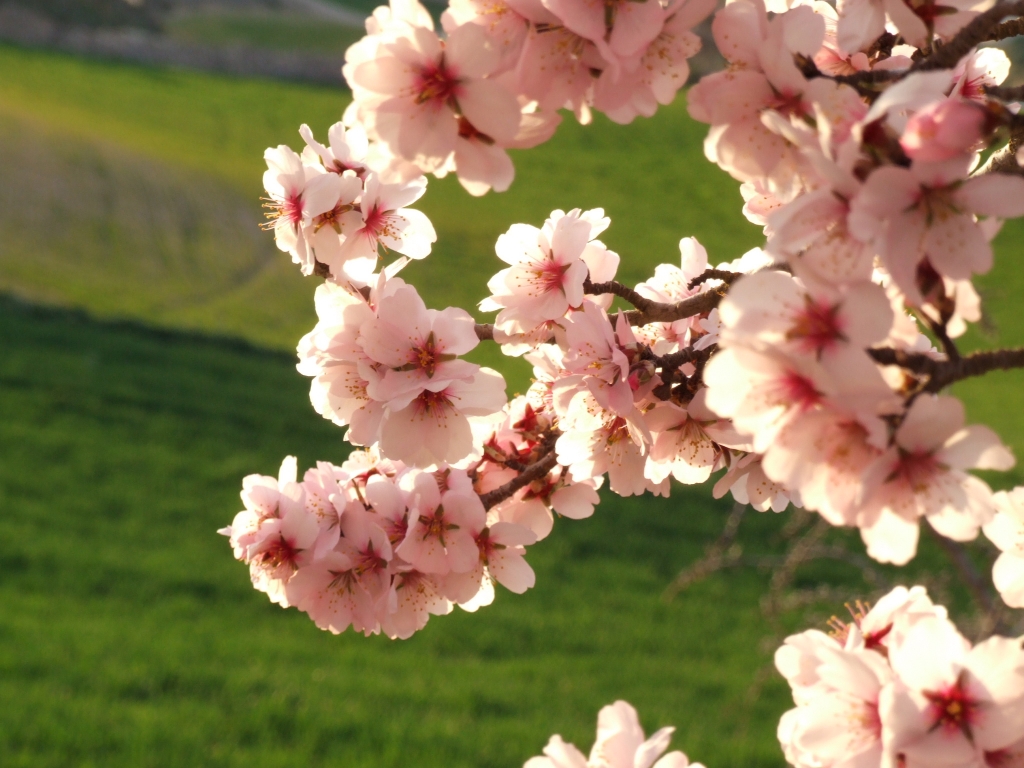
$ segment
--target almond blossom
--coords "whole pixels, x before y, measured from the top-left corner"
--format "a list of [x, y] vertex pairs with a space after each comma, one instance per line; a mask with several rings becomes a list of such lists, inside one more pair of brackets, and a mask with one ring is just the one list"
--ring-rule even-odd
[[1019, 741], [1024, 730], [1024, 654], [1019, 640], [995, 636], [973, 647], [950, 622], [936, 617], [921, 620], [909, 630], [902, 644], [890, 652], [889, 659], [899, 683], [887, 691], [881, 702], [884, 740], [888, 749], [900, 754], [909, 768], [930, 765], [968, 765], [981, 760], [983, 753], [994, 753]]
[[608, 250], [596, 239], [610, 224], [601, 208], [585, 212], [575, 208], [567, 214], [560, 211], [554, 211], [541, 229], [518, 223], [498, 239], [495, 249], [499, 258], [512, 266], [497, 273], [487, 284], [492, 295], [480, 303], [482, 311], [500, 310], [494, 327], [509, 335], [528, 333], [546, 321], [560, 320], [572, 308], [579, 308], [583, 301], [583, 285], [588, 276], [594, 283], [613, 279], [619, 260], [618, 255]]
[[1001, 491], [993, 495], [993, 503], [997, 511], [993, 517], [983, 528], [986, 537], [1000, 549], [1001, 553], [993, 565], [992, 576], [996, 588], [1006, 604], [1014, 608], [1024, 607], [1024, 489], [1018, 487], [1010, 491]]
[[276, 243], [280, 250], [290, 253], [294, 262], [299, 264], [304, 274], [311, 274], [315, 265], [309, 242], [315, 218], [334, 209], [342, 192], [342, 179], [335, 174], [327, 173], [322, 167], [304, 163], [299, 155], [285, 145], [264, 152], [268, 168], [263, 177], [264, 186], [269, 196], [266, 206], [269, 210]]
[[665, 753], [675, 727], [662, 728], [649, 738], [645, 738], [636, 710], [629, 703], [620, 700], [601, 709], [598, 718], [597, 738], [588, 758], [584, 756], [575, 746], [566, 742], [558, 735], [552, 736], [544, 750], [544, 757], [533, 757], [525, 763], [524, 768], [686, 768], [691, 765], [697, 768], [704, 768], [698, 763], [691, 764], [682, 752], [676, 751]]
[[967, 163], [958, 158], [941, 164], [914, 163], [908, 168], [886, 166], [874, 170], [851, 205], [849, 227], [856, 237], [877, 247], [886, 268], [904, 293], [915, 302], [920, 298], [914, 279], [917, 266], [925, 256], [941, 275], [960, 280], [988, 271], [992, 264], [992, 251], [989, 239], [974, 215], [1009, 217], [1024, 215], [1024, 179], [998, 174], [966, 178]]
[[961, 541], [975, 539], [981, 525], [990, 522], [994, 512], [991, 490], [984, 482], [966, 473], [967, 469], [1008, 469], [1014, 465], [1013, 456], [989, 428], [978, 425], [964, 427], [964, 408], [958, 400], [948, 396], [921, 395], [914, 401], [894, 436], [894, 444], [871, 465], [866, 474], [868, 495], [859, 512], [857, 523], [871, 556], [883, 562], [906, 563], [916, 552], [919, 518], [923, 516], [942, 535]]

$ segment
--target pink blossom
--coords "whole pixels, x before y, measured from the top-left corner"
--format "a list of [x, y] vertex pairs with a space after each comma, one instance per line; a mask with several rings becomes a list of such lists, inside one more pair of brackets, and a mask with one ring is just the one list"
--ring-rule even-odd
[[524, 558], [526, 545], [536, 543], [536, 536], [527, 528], [512, 523], [500, 522], [485, 527], [483, 520], [478, 520], [470, 530], [479, 551], [479, 559], [474, 567], [464, 572], [450, 573], [444, 580], [443, 586], [446, 596], [452, 601], [461, 605], [471, 604], [493, 579], [514, 593], [521, 594], [535, 585], [535, 574]]
[[973, 214], [1006, 217], [1024, 215], [1024, 179], [1001, 174], [990, 174], [966, 179], [966, 165], [956, 160], [942, 164], [914, 163], [909, 169], [891, 166], [877, 168], [868, 178], [859, 194], [852, 200], [849, 228], [860, 240], [875, 244], [888, 271], [904, 293], [916, 304], [921, 298], [915, 284], [916, 269], [924, 256], [941, 275], [957, 280], [968, 279], [971, 274], [987, 272], [992, 263], [992, 248]]
[[757, 511], [764, 512], [770, 509], [777, 513], [785, 510], [790, 503], [801, 507], [799, 493], [771, 480], [764, 472], [759, 455], [751, 453], [735, 459], [726, 473], [714, 484], [713, 493], [714, 498], [721, 498], [730, 491], [735, 501], [741, 504], [748, 504]]
[[835, 189], [827, 187], [799, 196], [789, 203], [776, 209], [767, 219], [772, 232], [767, 247], [771, 254], [789, 262], [797, 274], [808, 279], [838, 284], [871, 279], [876, 250], [872, 242], [863, 242], [850, 232], [847, 221], [850, 209], [849, 202], [838, 194]]
[[620, 258], [595, 239], [610, 223], [601, 209], [584, 212], [575, 209], [566, 214], [556, 210], [540, 229], [524, 224], [516, 224], [498, 239], [495, 249], [498, 257], [512, 266], [497, 273], [487, 284], [492, 294], [479, 305], [483, 311], [500, 310], [494, 326], [507, 334], [528, 333], [544, 322], [562, 319], [570, 308], [578, 308], [583, 302], [583, 282], [589, 275], [594, 282], [612, 280]]
[[797, 766], [817, 766], [880, 765], [882, 758], [882, 723], [879, 713], [879, 695], [893, 676], [882, 655], [873, 652], [823, 647], [818, 650], [817, 663], [814, 673], [818, 680], [818, 690], [794, 710], [787, 712], [780, 723], [779, 734], [788, 761]]
[[[647, 739], [639, 722], [636, 710], [628, 703], [620, 700], [601, 709], [598, 718], [597, 738], [587, 759], [575, 746], [566, 742], [558, 735], [552, 736], [544, 750], [545, 757], [534, 757], [527, 761], [523, 768], [686, 768], [691, 765], [683, 752], [675, 751], [663, 755], [675, 729], [671, 727], [662, 728]], [[704, 768], [699, 764], [692, 764], [694, 768]]]
[[501, 63], [501, 52], [487, 42], [487, 34], [479, 24], [465, 24], [452, 30], [444, 43], [429, 27], [407, 25], [398, 27], [378, 42], [372, 56], [363, 57], [350, 49], [344, 73], [353, 90], [360, 117], [394, 154], [418, 165], [424, 173], [444, 169], [455, 149], [460, 120], [466, 120], [475, 131], [500, 144], [512, 141], [518, 132], [521, 110], [516, 98], [499, 84], [485, 78], [495, 73]]
[[786, 355], [771, 348], [761, 350], [744, 346], [730, 346], [714, 355], [704, 370], [704, 380], [708, 387], [707, 405], [717, 415], [730, 418], [741, 433], [752, 436], [754, 451], [763, 452], [770, 449], [780, 432], [798, 419], [823, 409], [838, 413], [875, 415], [892, 407], [892, 393], [867, 355], [856, 349], [839, 350], [819, 361], [808, 357]]
[[405, 207], [419, 199], [425, 193], [426, 179], [422, 177], [407, 184], [383, 184], [375, 174], [368, 174], [360, 204], [361, 222], [348, 230], [342, 253], [343, 259], [369, 259], [375, 263], [381, 246], [415, 259], [425, 258], [430, 252], [432, 244], [436, 241], [436, 234], [431, 223], [422, 212]]
[[499, 413], [506, 401], [505, 382], [502, 376], [492, 369], [480, 368], [469, 379], [430, 383], [418, 391], [408, 392], [389, 401], [381, 426], [380, 444], [383, 454], [412, 466], [427, 467], [444, 462], [453, 464], [467, 457], [476, 447], [470, 419], [493, 416]]
[[269, 196], [267, 205], [278, 248], [291, 254], [293, 261], [301, 266], [303, 274], [312, 274], [314, 266], [314, 259], [308, 243], [315, 218], [335, 208], [342, 191], [342, 180], [338, 175], [327, 173], [322, 166], [304, 163], [298, 154], [284, 144], [274, 149], [266, 149], [265, 156], [268, 168], [263, 177], [264, 186]]
[[428, 387], [438, 390], [438, 386], [456, 380], [467, 380], [474, 376], [479, 367], [458, 358], [476, 347], [479, 342], [474, 329], [474, 320], [465, 310], [450, 308], [440, 311], [427, 309], [415, 288], [409, 285], [403, 285], [380, 299], [375, 318], [367, 318], [359, 328], [359, 343], [366, 356], [384, 368], [382, 376], [368, 387], [368, 394], [376, 400], [388, 401], [410, 394], [414, 396]]
[[969, 468], [1006, 470], [1013, 466], [1013, 456], [989, 428], [977, 425], [964, 428], [964, 408], [956, 398], [924, 394], [915, 399], [895, 435], [894, 444], [874, 462], [865, 475], [868, 494], [857, 521], [870, 555], [881, 562], [906, 563], [915, 553], [918, 534], [918, 518], [924, 516], [940, 534], [961, 541], [974, 539], [981, 525], [988, 522], [994, 513], [990, 489], [981, 481], [965, 472]]
[[608, 473], [611, 491], [623, 496], [638, 495], [650, 490], [660, 495], [668, 495], [668, 481], [653, 483], [644, 478], [644, 468], [650, 437], [637, 411], [626, 418], [604, 409], [589, 391], [574, 397], [569, 410], [560, 423], [563, 433], [556, 442], [555, 448], [559, 464], [567, 467], [574, 482], [584, 482]]
[[912, 160], [922, 162], [941, 162], [950, 160], [976, 147], [981, 140], [986, 119], [986, 110], [972, 102], [948, 97], [915, 113], [908, 122], [900, 140], [901, 146]]
[[628, 60], [621, 68], [611, 67], [604, 70], [594, 86], [594, 106], [615, 122], [628, 125], [638, 114], [648, 118], [655, 113], [659, 104], [666, 105], [673, 101], [678, 91], [687, 81], [690, 71], [688, 60], [700, 50], [702, 40], [690, 30], [712, 11], [714, 6], [707, 0], [683, 0], [666, 9], [667, 18], [657, 37], [649, 43], [635, 63]]
[[308, 125], [303, 124], [299, 131], [309, 150], [315, 153], [327, 171], [343, 176], [346, 171], [352, 171], [361, 177], [366, 171], [365, 159], [368, 151], [368, 141], [364, 130], [360, 127], [351, 127], [347, 129], [341, 121], [331, 126], [328, 132], [328, 145], [325, 146], [316, 141]]
[[532, 21], [539, 22], [531, 25], [516, 71], [517, 92], [538, 103], [543, 111], [552, 111], [564, 107], [571, 108], [582, 123], [590, 123], [589, 93], [593, 85], [593, 71], [603, 69], [606, 65], [594, 43], [564, 27], [556, 16], [541, 6], [538, 11], [534, 9]]
[[468, 23], [476, 24], [485, 31], [491, 45], [501, 53], [500, 64], [496, 66], [495, 72], [501, 72], [514, 68], [519, 60], [529, 30], [529, 21], [510, 4], [500, 0], [452, 0], [441, 17], [443, 28], [449, 33], [458, 27]]
[[983, 526], [984, 534], [1002, 551], [993, 566], [992, 576], [996, 588], [1007, 605], [1014, 608], [1024, 607], [1024, 488], [1018, 487], [1009, 492], [1003, 491], [993, 494], [993, 502], [997, 511], [992, 520]]
[[737, 444], [741, 439], [728, 422], [721, 422], [705, 405], [706, 389], [701, 388], [685, 409], [670, 402], [659, 404], [643, 415], [645, 422], [651, 432], [653, 440], [649, 460], [645, 466], [646, 477], [658, 484], [670, 475], [683, 484], [704, 483], [719, 466], [722, 459], [722, 450], [717, 440], [729, 444]]
[[431, 615], [445, 615], [451, 612], [452, 604], [443, 594], [435, 578], [414, 569], [400, 571], [395, 576], [389, 597], [390, 611], [381, 619], [381, 630], [393, 639], [407, 639], [425, 626]]
[[409, 527], [404, 540], [394, 551], [417, 570], [429, 574], [444, 575], [450, 571], [465, 572], [473, 568], [478, 560], [478, 550], [472, 531], [483, 529], [485, 513], [479, 498], [473, 494], [440, 493], [433, 475], [422, 473], [416, 476], [409, 516]]
[[1018, 640], [994, 636], [972, 648], [951, 623], [940, 618], [925, 618], [909, 630], [903, 643], [889, 653], [889, 660], [900, 684], [889, 689], [880, 702], [886, 748], [904, 756], [905, 764], [911, 768], [930, 765], [968, 765], [980, 760], [983, 752], [995, 752], [1019, 741], [1024, 725], [1024, 657]]
[[[679, 267], [668, 264], [657, 264], [652, 278], [636, 286], [637, 293], [646, 298], [663, 303], [675, 303], [707, 290], [708, 285], [704, 284], [690, 288], [688, 283], [708, 269], [707, 251], [695, 238], [682, 238], [679, 243], [681, 262]], [[699, 316], [668, 323], [653, 323], [636, 330], [637, 334], [650, 345], [655, 353], [661, 355], [677, 351], [690, 344], [694, 336], [700, 335]]]
[[665, 21], [665, 12], [660, 4], [647, 2], [635, 3], [628, 0], [614, 0], [610, 5], [592, 0], [543, 0], [544, 4], [570, 31], [593, 43], [604, 60], [613, 65], [641, 54], [660, 33]]
[[1006, 53], [1000, 48], [989, 48], [977, 49], [960, 61], [954, 71], [953, 75], [955, 86], [950, 94], [951, 98], [958, 97], [983, 104], [989, 101], [984, 89], [988, 86], [997, 86], [1003, 83], [1010, 71], [1011, 63]]
[[[563, 321], [567, 350], [561, 365], [567, 374], [554, 385], [555, 410], [561, 415], [578, 392], [589, 391], [602, 407], [622, 416], [630, 414], [634, 409], [634, 396], [629, 380], [631, 363], [622, 349], [605, 311], [591, 302], [583, 302], [582, 311], [574, 312]], [[631, 334], [625, 321], [620, 319], [620, 334]]]
[[728, 294], [719, 307], [719, 315], [723, 328], [720, 336], [724, 344], [763, 344], [795, 353], [820, 357], [849, 346], [863, 349], [874, 345], [886, 338], [892, 325], [893, 315], [889, 300], [881, 287], [866, 281], [850, 285], [841, 291], [826, 287], [806, 286], [784, 272], [764, 271], [744, 277], [731, 286]]

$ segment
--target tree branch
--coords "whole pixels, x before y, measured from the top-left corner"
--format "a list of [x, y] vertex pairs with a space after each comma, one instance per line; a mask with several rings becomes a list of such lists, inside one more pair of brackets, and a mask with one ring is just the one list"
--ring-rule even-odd
[[1001, 21], [1010, 16], [1021, 16], [1024, 12], [1024, 0], [1015, 0], [1011, 2], [999, 3], [976, 17], [959, 31], [953, 38], [930, 55], [910, 67], [909, 73], [953, 68], [965, 56], [978, 45], [989, 40]]
[[921, 353], [911, 353], [889, 348], [877, 348], [867, 350], [869, 355], [880, 365], [895, 365], [917, 374], [927, 376], [928, 382], [923, 391], [935, 393], [956, 382], [968, 378], [979, 376], [997, 370], [1006, 370], [1024, 367], [1024, 348], [1007, 349], [977, 352], [952, 360], [937, 360]]
[[501, 486], [480, 496], [481, 501], [485, 509], [489, 510], [506, 499], [510, 498], [519, 490], [535, 480], [542, 478], [553, 469], [557, 462], [557, 457], [554, 451], [553, 440], [551, 440], [544, 455], [526, 468], [515, 478]]
[[1019, 18], [999, 24], [991, 31], [986, 39], [988, 41], [994, 41], [1001, 40], [1017, 36], [1024, 35], [1024, 19]]
[[635, 310], [626, 312], [625, 317], [631, 326], [641, 326], [656, 322], [672, 322], [694, 316], [707, 313], [718, 306], [725, 295], [714, 288], [703, 293], [672, 304], [651, 302], [646, 310]]

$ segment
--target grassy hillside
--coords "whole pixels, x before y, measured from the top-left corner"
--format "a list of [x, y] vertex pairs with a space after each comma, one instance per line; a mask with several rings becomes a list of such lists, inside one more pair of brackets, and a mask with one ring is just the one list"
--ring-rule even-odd
[[[697, 234], [719, 259], [729, 259], [757, 243], [758, 231], [738, 214], [740, 199], [735, 183], [702, 160], [703, 127], [690, 122], [681, 103], [652, 119], [626, 128], [603, 121], [586, 129], [568, 120], [551, 143], [535, 150], [516, 153], [518, 178], [511, 192], [474, 201], [452, 179], [433, 181], [422, 205], [436, 225], [440, 239], [433, 256], [408, 271], [434, 306], [472, 306], [486, 294], [485, 281], [500, 265], [492, 250], [497, 236], [517, 220], [539, 223], [555, 207], [604, 206], [614, 221], [605, 239], [624, 256], [623, 277], [640, 281], [658, 261], [678, 259], [676, 244], [682, 235]], [[80, 147], [81, 154], [109, 155], [112, 146], [126, 165], [164, 164], [207, 199], [231, 200], [232, 208], [259, 210], [263, 148], [280, 143], [300, 144], [296, 128], [306, 121], [322, 134], [348, 103], [343, 91], [109, 65], [0, 47], [0, 116], [44, 147]], [[287, 350], [310, 325], [312, 284], [301, 280], [283, 254], [264, 265], [267, 245], [245, 244], [252, 270], [244, 279], [215, 281], [216, 292], [177, 307], [139, 312], [140, 293], [152, 294], [154, 306], [164, 297], [164, 286], [139, 284], [131, 297], [119, 289], [123, 262], [151, 258], [125, 245], [113, 243], [108, 289], [82, 290], [75, 269], [48, 271], [44, 282], [48, 294], [110, 314], [130, 314], [163, 323], [232, 333]], [[43, 279], [27, 286], [21, 274], [10, 275], [11, 262], [31, 263], [44, 250], [77, 265], [73, 250], [51, 245], [52, 233], [33, 227], [20, 246], [4, 246], [0, 254], [0, 285], [34, 297], [44, 290]], [[288, 307], [288, 318], [269, 308]]]
[[[247, 568], [232, 560], [226, 540], [215, 533], [239, 508], [240, 477], [252, 471], [274, 474], [282, 455], [296, 453], [303, 467], [319, 458], [340, 461], [346, 452], [338, 431], [314, 415], [305, 403], [305, 385], [288, 357], [232, 342], [94, 321], [74, 312], [38, 309], [0, 299], [0, 502], [0, 765], [38, 768], [172, 766], [420, 766], [424, 768], [517, 768], [555, 731], [589, 748], [598, 706], [621, 697], [636, 703], [648, 728], [677, 724], [676, 746], [710, 766], [781, 766], [775, 735], [776, 720], [789, 703], [785, 686], [768, 668], [774, 646], [764, 635], [802, 624], [769, 625], [758, 608], [765, 577], [750, 569], [711, 577], [668, 604], [659, 598], [664, 587], [719, 529], [729, 504], [709, 500], [707, 489], [677, 490], [671, 499], [608, 499], [590, 521], [561, 521], [552, 536], [529, 551], [539, 584], [523, 597], [502, 592], [490, 608], [435, 619], [409, 642], [323, 633], [302, 615], [272, 606], [249, 586]], [[778, 551], [781, 517], [754, 514], [740, 540], [752, 556]], [[854, 568], [833, 563], [804, 568], [796, 586], [808, 587], [823, 578], [842, 584], [852, 595], [868, 593]], [[927, 547], [907, 579], [942, 564]]]
[[765, 627], [756, 606], [761, 584], [751, 573], [712, 580], [671, 605], [658, 601], [663, 584], [702, 548], [724, 506], [688, 492], [668, 502], [609, 502], [593, 520], [565, 525], [532, 552], [540, 586], [523, 598], [503, 593], [491, 609], [441, 618], [409, 642], [322, 633], [297, 613], [281, 611], [249, 588], [247, 573], [214, 530], [231, 520], [242, 474], [274, 471], [282, 455], [294, 451], [303, 463], [345, 455], [337, 431], [308, 411], [302, 381], [286, 357], [225, 342], [98, 323], [72, 313], [33, 310], [6, 300], [0, 304], [0, 440], [6, 459], [0, 466], [0, 563], [0, 764], [7, 766], [199, 766], [519, 766], [556, 730], [589, 745], [597, 705], [624, 696], [636, 702], [650, 727], [673, 722], [681, 728], [678, 743], [710, 764], [778, 765], [772, 718], [786, 705], [783, 687], [773, 681], [755, 702], [744, 699], [748, 684], [768, 657], [755, 646]]

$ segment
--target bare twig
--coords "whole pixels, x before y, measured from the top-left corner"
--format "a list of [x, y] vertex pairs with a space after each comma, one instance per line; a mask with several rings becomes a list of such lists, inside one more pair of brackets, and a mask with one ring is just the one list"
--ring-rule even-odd
[[732, 272], [732, 271], [708, 268], [701, 274], [689, 281], [688, 288], [692, 289], [712, 279], [720, 280], [728, 285], [744, 275], [744, 273]]
[[993, 592], [990, 580], [978, 570], [965, 547], [960, 543], [947, 538], [938, 533], [930, 526], [924, 526], [943, 550], [967, 587], [973, 599], [983, 614], [981, 634], [987, 635], [1001, 628], [1004, 613], [1002, 603]]
[[1019, 18], [1003, 22], [994, 27], [986, 39], [988, 41], [996, 41], [1018, 36], [1024, 35], [1024, 19]]
[[479, 340], [487, 340], [494, 341], [494, 329], [492, 324], [482, 324], [476, 323], [475, 328], [476, 334]]
[[889, 348], [876, 348], [867, 350], [872, 358], [881, 365], [895, 365], [919, 375], [929, 376], [929, 380], [924, 391], [937, 392], [949, 385], [964, 379], [982, 375], [997, 370], [1006, 370], [1024, 367], [1024, 348], [1007, 349], [977, 352], [952, 360], [937, 360], [921, 353], [910, 353]]
[[544, 455], [526, 468], [515, 478], [501, 486], [487, 493], [480, 495], [480, 499], [485, 509], [489, 509], [511, 497], [519, 490], [532, 482], [545, 476], [553, 469], [557, 462], [557, 457], [554, 451], [552, 439]]
[[652, 302], [646, 310], [635, 310], [624, 313], [627, 320], [632, 326], [641, 326], [656, 322], [672, 322], [694, 316], [705, 314], [717, 307], [725, 294], [717, 290], [713, 289], [672, 304]]
[[965, 56], [978, 45], [989, 40], [1001, 21], [1011, 16], [1021, 16], [1024, 12], [1024, 0], [1015, 0], [1011, 2], [999, 3], [976, 17], [959, 31], [954, 37], [931, 54], [909, 68], [910, 73], [953, 68]]
[[662, 595], [663, 600], [670, 601], [690, 585], [705, 578], [713, 573], [740, 563], [742, 550], [737, 546], [733, 546], [739, 531], [740, 524], [749, 508], [748, 505], [736, 502], [718, 539], [707, 547], [703, 556], [678, 574], [674, 580], [667, 586]]

